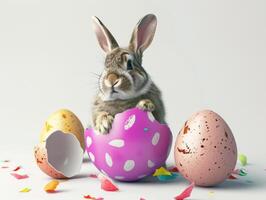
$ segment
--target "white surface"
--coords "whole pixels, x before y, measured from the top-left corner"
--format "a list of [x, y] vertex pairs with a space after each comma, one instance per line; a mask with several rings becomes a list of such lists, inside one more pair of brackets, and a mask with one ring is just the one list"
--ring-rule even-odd
[[[0, 120], [1, 124], [0, 137], [0, 159], [10, 159], [14, 163], [21, 164], [30, 175], [28, 180], [17, 181], [5, 171], [0, 170], [1, 198], [16, 199], [65, 199], [82, 198], [83, 194], [97, 195], [101, 193], [107, 199], [137, 199], [142, 195], [148, 199], [170, 199], [184, 188], [187, 184], [183, 179], [171, 184], [145, 183], [118, 184], [122, 191], [118, 193], [102, 193], [97, 182], [86, 178], [85, 174], [91, 172], [92, 168], [86, 164], [78, 178], [62, 183], [60, 187], [62, 191], [56, 194], [48, 195], [42, 192], [43, 185], [49, 180], [36, 166], [33, 160], [33, 146], [38, 143], [39, 132], [49, 114], [60, 108], [68, 108], [77, 114], [85, 126], [90, 119], [90, 106], [92, 97], [95, 93], [97, 80], [93, 73], [100, 73], [103, 66], [103, 57], [91, 27], [91, 15], [97, 15], [112, 32], [120, 44], [127, 45], [134, 26], [141, 17], [148, 13], [155, 13], [158, 18], [158, 26], [153, 43], [144, 55], [144, 66], [162, 91], [167, 111], [167, 120], [175, 135], [185, 121], [192, 113], [205, 108], [212, 109], [221, 115], [229, 124], [235, 136], [239, 152], [245, 153], [250, 161], [248, 179], [252, 180], [253, 184], [246, 184], [244, 178], [235, 183], [228, 183], [217, 188], [196, 188], [191, 199], [260, 199], [266, 195], [266, 172], [262, 169], [266, 168], [265, 132], [266, 100], [266, 67], [266, 29], [265, 24], [266, 16], [266, 1], [229, 0], [221, 1], [208, 0], [202, 1], [142, 1], [108, 1], [92, 0], [88, 1], [60, 0], [0, 0]], [[18, 190], [27, 185], [33, 189], [30, 193], [20, 194]], [[212, 197], [207, 196], [209, 190], [216, 191]]]

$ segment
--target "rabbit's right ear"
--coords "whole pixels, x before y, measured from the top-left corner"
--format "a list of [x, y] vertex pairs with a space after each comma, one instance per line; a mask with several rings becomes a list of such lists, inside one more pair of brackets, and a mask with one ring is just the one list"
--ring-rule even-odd
[[118, 44], [110, 32], [100, 20], [95, 16], [92, 17], [93, 23], [93, 27], [97, 37], [99, 43], [102, 49], [107, 53], [111, 51], [113, 49], [120, 46]]
[[129, 46], [129, 48], [136, 52], [141, 52], [142, 54], [144, 50], [149, 46], [153, 39], [155, 32], [157, 24], [157, 20], [155, 15], [153, 14], [149, 14], [145, 16], [138, 22], [138, 23], [133, 31]]

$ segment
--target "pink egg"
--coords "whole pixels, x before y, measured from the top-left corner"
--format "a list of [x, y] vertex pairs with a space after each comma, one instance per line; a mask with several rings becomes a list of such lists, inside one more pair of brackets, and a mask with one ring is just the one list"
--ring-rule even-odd
[[125, 181], [134, 181], [145, 177], [152, 174], [156, 169], [164, 164], [169, 154], [172, 142], [172, 135], [169, 127], [165, 124], [161, 124], [155, 120], [151, 112], [146, 112], [136, 108], [133, 108], [116, 115], [110, 132], [106, 135], [100, 135], [95, 133], [92, 128], [87, 129], [85, 130], [86, 150], [93, 164], [103, 173], [114, 179]]
[[220, 183], [229, 177], [234, 168], [237, 160], [237, 149], [234, 137], [229, 127], [222, 117], [210, 110], [203, 110], [192, 115], [185, 123], [176, 139], [175, 148], [175, 159], [176, 165], [180, 172], [185, 178], [199, 186], [212, 186]]

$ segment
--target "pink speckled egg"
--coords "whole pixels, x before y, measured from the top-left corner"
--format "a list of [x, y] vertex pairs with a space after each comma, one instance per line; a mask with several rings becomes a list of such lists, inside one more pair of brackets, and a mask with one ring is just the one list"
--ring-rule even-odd
[[185, 178], [199, 186], [212, 186], [220, 183], [229, 177], [234, 168], [237, 160], [237, 149], [234, 137], [229, 127], [220, 115], [210, 110], [204, 110], [194, 114], [187, 120], [179, 133], [176, 140], [174, 152], [175, 152], [175, 159], [176, 165], [180, 172]]
[[93, 164], [103, 173], [114, 179], [122, 181], [135, 181], [151, 174], [159, 167], [163, 165], [167, 159], [172, 142], [172, 135], [169, 127], [165, 124], [161, 124], [155, 120], [151, 112], [146, 112], [137, 108], [133, 108], [116, 115], [110, 132], [106, 135], [102, 135], [96, 134], [92, 128], [85, 129], [86, 150]]

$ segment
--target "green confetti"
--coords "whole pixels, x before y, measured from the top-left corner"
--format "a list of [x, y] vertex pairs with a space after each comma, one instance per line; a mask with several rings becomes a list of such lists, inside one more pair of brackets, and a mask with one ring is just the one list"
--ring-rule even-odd
[[240, 169], [239, 174], [241, 176], [246, 176], [247, 175], [247, 171], [244, 169]]
[[247, 164], [247, 158], [244, 154], [240, 154], [239, 156], [239, 160], [242, 166], [248, 165]]
[[160, 175], [156, 177], [161, 181], [168, 181], [175, 180], [176, 179], [178, 175], [174, 173], [173, 172], [170, 176], [168, 175]]

